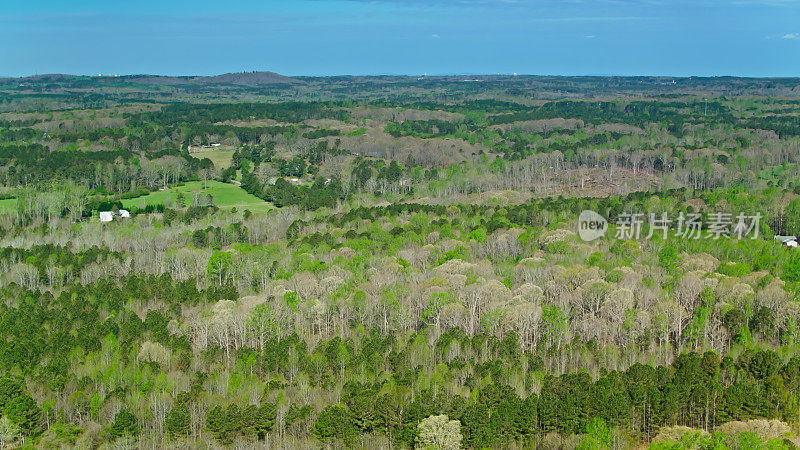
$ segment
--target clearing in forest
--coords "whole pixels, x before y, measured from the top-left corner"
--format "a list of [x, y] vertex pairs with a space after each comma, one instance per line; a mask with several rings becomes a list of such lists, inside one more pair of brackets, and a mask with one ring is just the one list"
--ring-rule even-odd
[[123, 206], [127, 208], [142, 208], [150, 204], [155, 205], [162, 204], [169, 207], [176, 206], [179, 194], [184, 194], [183, 206], [190, 206], [195, 196], [199, 194], [210, 194], [213, 198], [214, 204], [220, 208], [233, 207], [245, 208], [254, 211], [267, 211], [273, 207], [263, 200], [247, 192], [237, 185], [215, 181], [206, 182], [207, 188], [203, 189], [203, 181], [193, 181], [161, 191], [157, 191], [141, 197], [123, 200]]
[[15, 211], [17, 207], [17, 198], [10, 198], [8, 199], [0, 199], [0, 213], [9, 213]]
[[199, 159], [207, 158], [211, 160], [215, 168], [222, 169], [228, 168], [231, 164], [234, 151], [233, 147], [228, 145], [223, 145], [219, 147], [205, 148], [195, 148], [189, 153], [193, 157]]

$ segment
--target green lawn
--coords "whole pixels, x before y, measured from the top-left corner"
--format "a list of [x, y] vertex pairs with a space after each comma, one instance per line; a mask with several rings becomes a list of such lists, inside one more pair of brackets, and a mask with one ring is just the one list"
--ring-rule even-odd
[[[238, 207], [242, 209], [248, 209], [254, 212], [272, 210], [272, 205], [247, 192], [237, 185], [215, 181], [207, 183], [210, 187], [207, 192], [213, 196], [215, 205], [221, 208]], [[202, 182], [194, 181], [163, 191], [157, 191], [142, 197], [127, 199], [122, 201], [125, 208], [143, 207], [149, 204], [156, 205], [169, 202], [173, 206], [177, 204], [177, 197], [180, 192], [184, 193], [186, 206], [191, 204], [193, 195], [203, 191]], [[14, 213], [17, 205], [17, 198], [0, 199], [0, 214]]]
[[230, 166], [234, 150], [225, 146], [215, 149], [202, 149], [194, 151], [190, 154], [193, 157], [199, 159], [207, 158], [211, 160], [215, 167], [219, 169], [224, 169]]
[[5, 213], [12, 212], [16, 209], [17, 205], [17, 198], [11, 198], [9, 199], [4, 199], [0, 200], [0, 213]]
[[194, 194], [202, 192], [210, 193], [214, 199], [214, 204], [221, 208], [236, 207], [253, 211], [266, 211], [272, 208], [268, 203], [245, 191], [237, 185], [215, 181], [208, 183], [209, 189], [204, 192], [200, 181], [194, 181], [163, 191], [157, 191], [142, 197], [123, 200], [123, 204], [126, 208], [143, 207], [149, 204], [155, 205], [171, 203], [176, 206], [178, 194], [183, 192], [185, 205], [189, 205]]

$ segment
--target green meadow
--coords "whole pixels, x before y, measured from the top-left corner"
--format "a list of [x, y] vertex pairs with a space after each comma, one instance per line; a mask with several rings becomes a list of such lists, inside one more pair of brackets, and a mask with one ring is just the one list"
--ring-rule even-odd
[[230, 166], [234, 150], [228, 146], [223, 146], [223, 147], [212, 149], [203, 149], [197, 150], [191, 153], [192, 157], [199, 159], [207, 158], [211, 160], [216, 168], [224, 169]]
[[[183, 206], [191, 205], [194, 195], [202, 193], [210, 194], [213, 198], [215, 205], [221, 208], [239, 207], [249, 209], [254, 212], [271, 210], [272, 206], [263, 200], [245, 191], [237, 185], [215, 181], [207, 183], [208, 188], [204, 189], [201, 181], [193, 181], [162, 191], [157, 191], [141, 197], [122, 200], [123, 206], [128, 209], [137, 208], [142, 208], [148, 205], [157, 205], [161, 204], [171, 207], [178, 206], [178, 195], [183, 194]], [[0, 199], [0, 214], [13, 213], [17, 205], [17, 198]]]
[[123, 206], [127, 208], [142, 208], [148, 205], [155, 205], [162, 204], [168, 206], [177, 206], [179, 194], [183, 194], [183, 206], [191, 205], [194, 195], [203, 193], [209, 194], [213, 197], [215, 205], [221, 208], [234, 207], [248, 208], [252, 211], [267, 211], [273, 207], [263, 200], [245, 191], [237, 185], [215, 181], [207, 183], [207, 188], [203, 190], [203, 183], [199, 181], [193, 181], [162, 191], [157, 191], [141, 197], [123, 200]]
[[17, 205], [17, 198], [10, 198], [8, 199], [4, 199], [0, 200], [0, 213], [4, 213], [13, 212]]

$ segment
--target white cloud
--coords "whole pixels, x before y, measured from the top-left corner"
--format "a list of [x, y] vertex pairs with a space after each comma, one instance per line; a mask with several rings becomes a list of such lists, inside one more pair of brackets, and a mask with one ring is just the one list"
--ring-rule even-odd
[[432, 34], [431, 37], [435, 39], [439, 39], [441, 37], [437, 34]]
[[800, 39], [800, 34], [796, 33], [787, 33], [782, 36], [782, 39], [786, 39], [793, 40]]
[[587, 39], [594, 39], [595, 37], [595, 35], [585, 35], [584, 38]]

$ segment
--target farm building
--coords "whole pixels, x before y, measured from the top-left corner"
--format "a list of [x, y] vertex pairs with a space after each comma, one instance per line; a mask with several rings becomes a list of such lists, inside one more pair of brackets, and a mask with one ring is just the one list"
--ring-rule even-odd
[[129, 218], [131, 213], [127, 210], [121, 209], [117, 212], [111, 211], [103, 211], [99, 212], [99, 216], [100, 222], [110, 222], [114, 220], [114, 217], [125, 218]]
[[785, 236], [777, 235], [773, 238], [780, 242], [785, 247], [798, 247], [798, 243], [797, 238], [796, 236]]

